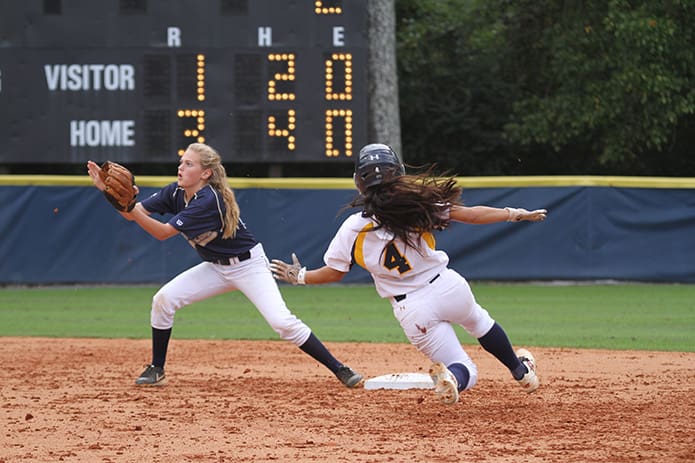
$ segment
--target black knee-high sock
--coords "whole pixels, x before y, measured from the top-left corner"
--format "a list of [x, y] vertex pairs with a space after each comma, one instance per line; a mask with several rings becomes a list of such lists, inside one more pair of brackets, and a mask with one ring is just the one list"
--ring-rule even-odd
[[469, 381], [470, 377], [470, 373], [468, 369], [465, 365], [458, 363], [453, 364], [446, 366], [452, 373], [456, 378], [458, 382], [458, 390], [463, 391], [467, 385]]
[[152, 365], [163, 368], [165, 363], [168, 346], [172, 330], [171, 328], [163, 330], [152, 327]]
[[335, 374], [342, 365], [328, 350], [322, 342], [321, 342], [312, 332], [306, 342], [298, 347], [303, 351], [322, 364]]
[[479, 343], [483, 348], [494, 356], [510, 370], [515, 379], [520, 379], [527, 371], [526, 367], [519, 361], [505, 332], [501, 326], [495, 322], [492, 328], [485, 335], [478, 339]]

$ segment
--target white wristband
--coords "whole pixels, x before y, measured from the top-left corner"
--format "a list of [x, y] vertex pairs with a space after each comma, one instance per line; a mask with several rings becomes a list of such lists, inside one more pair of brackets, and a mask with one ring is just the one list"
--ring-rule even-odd
[[508, 215], [507, 222], [515, 222], [520, 220], [521, 210], [519, 209], [508, 207], [503, 208], [508, 212]]
[[306, 267], [302, 267], [299, 271], [297, 275], [297, 283], [301, 285], [305, 285], [306, 284], [305, 279], [305, 277], [307, 269]]

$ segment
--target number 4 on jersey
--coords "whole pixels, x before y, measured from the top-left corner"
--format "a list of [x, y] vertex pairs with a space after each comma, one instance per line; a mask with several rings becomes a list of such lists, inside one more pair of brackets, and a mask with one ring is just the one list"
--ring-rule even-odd
[[396, 269], [401, 274], [405, 273], [411, 270], [411, 267], [405, 256], [401, 253], [393, 241], [390, 241], [384, 249], [384, 261], [383, 265], [386, 269], [391, 270]]

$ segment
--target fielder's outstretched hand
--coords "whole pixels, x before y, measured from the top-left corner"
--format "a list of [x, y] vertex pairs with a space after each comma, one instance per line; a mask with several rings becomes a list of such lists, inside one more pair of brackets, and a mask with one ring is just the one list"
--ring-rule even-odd
[[292, 253], [292, 265], [276, 259], [273, 259], [269, 265], [275, 279], [287, 282], [294, 285], [301, 284], [305, 284], [304, 277], [307, 268], [302, 266], [295, 253]]
[[539, 209], [531, 211], [521, 208], [512, 208], [508, 207], [504, 208], [509, 212], [509, 217], [506, 221], [513, 222], [526, 221], [530, 221], [534, 222], [543, 221], [546, 217], [547, 213], [547, 209]]

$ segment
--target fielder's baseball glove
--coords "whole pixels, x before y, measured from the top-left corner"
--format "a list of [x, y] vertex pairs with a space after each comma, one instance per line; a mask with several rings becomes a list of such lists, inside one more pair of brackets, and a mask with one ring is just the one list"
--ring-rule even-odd
[[101, 165], [99, 175], [105, 186], [103, 192], [107, 200], [118, 210], [124, 212], [130, 212], [135, 207], [137, 192], [135, 186], [135, 182], [134, 175], [125, 167], [115, 162], [107, 161]]

